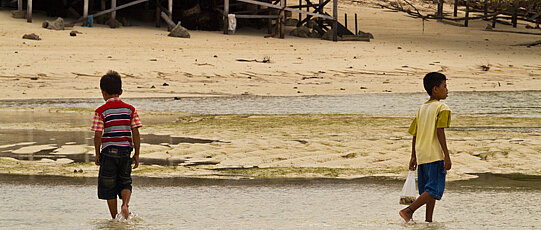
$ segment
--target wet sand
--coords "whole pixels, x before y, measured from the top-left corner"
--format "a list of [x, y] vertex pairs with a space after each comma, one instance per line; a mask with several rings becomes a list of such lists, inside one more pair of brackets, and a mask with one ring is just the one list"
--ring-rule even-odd
[[[134, 175], [154, 177], [255, 178], [293, 178], [297, 177], [316, 178], [354, 178], [370, 176], [384, 176], [403, 179], [407, 173], [407, 162], [410, 154], [411, 138], [405, 131], [411, 121], [412, 117], [392, 116], [345, 115], [196, 115], [178, 114], [176, 119], [148, 124], [141, 131], [143, 136], [148, 134], [161, 135], [163, 139], [158, 139], [147, 142], [143, 139], [141, 159], [148, 163], [133, 171]], [[476, 173], [491, 173], [540, 175], [539, 166], [541, 136], [538, 131], [541, 118], [527, 118], [468, 116], [454, 116], [453, 127], [447, 131], [448, 142], [454, 167], [447, 176], [450, 181], [474, 178]], [[0, 173], [52, 175], [61, 175], [77, 177], [96, 177], [98, 167], [91, 163], [75, 163], [70, 160], [70, 149], [62, 148], [71, 144], [51, 143], [45, 141], [37, 143], [5, 143], [3, 154], [39, 154], [43, 149], [65, 155], [56, 159], [18, 160], [8, 157], [0, 158]], [[8, 127], [15, 132], [27, 132], [34, 129], [53, 130], [60, 134], [57, 127], [64, 127], [67, 136], [71, 136], [73, 131], [91, 134], [88, 130], [90, 118], [86, 126], [72, 125], [68, 122], [45, 124], [41, 122], [7, 123], [0, 124], [4, 128]], [[72, 116], [77, 113], [82, 117], [91, 115], [87, 111], [63, 109], [61, 113], [55, 112], [48, 113], [53, 117]], [[93, 147], [88, 143], [78, 143], [70, 139], [86, 151], [87, 156], [92, 162]], [[171, 137], [182, 137], [186, 140], [220, 140], [216, 142], [183, 142], [171, 143]], [[142, 111], [141, 116], [153, 120], [153, 114]], [[17, 108], [15, 112], [31, 111], [31, 108]], [[44, 108], [38, 108], [40, 116], [45, 117]], [[15, 108], [2, 108], [5, 115]]]

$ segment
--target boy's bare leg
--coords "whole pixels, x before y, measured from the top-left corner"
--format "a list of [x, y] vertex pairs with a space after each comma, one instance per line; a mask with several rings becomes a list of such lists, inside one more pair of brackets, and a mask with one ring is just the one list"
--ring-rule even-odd
[[128, 207], [129, 207], [129, 203], [132, 191], [128, 189], [124, 189], [121, 191], [122, 201], [123, 201], [121, 209], [122, 214], [126, 220], [129, 217], [130, 213]]
[[433, 214], [434, 209], [436, 201], [435, 199], [432, 200], [426, 203], [426, 212], [425, 221], [428, 222], [432, 222]]
[[107, 202], [112, 219], [116, 219], [115, 218], [118, 213], [117, 208], [117, 199], [115, 198], [116, 199], [111, 199], [107, 200]]
[[435, 201], [433, 197], [429, 194], [426, 192], [424, 192], [409, 206], [399, 211], [399, 215], [408, 223], [411, 219], [412, 221], [413, 214], [417, 209], [423, 205], [429, 203], [427, 202]]

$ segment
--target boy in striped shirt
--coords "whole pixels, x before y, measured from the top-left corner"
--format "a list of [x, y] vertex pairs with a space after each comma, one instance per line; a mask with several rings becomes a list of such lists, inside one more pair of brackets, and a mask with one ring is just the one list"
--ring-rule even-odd
[[[122, 93], [122, 84], [120, 75], [116, 72], [110, 71], [105, 75], [101, 77], [100, 84], [101, 92], [106, 103], [95, 110], [95, 113], [91, 130], [95, 132], [94, 140], [95, 150], [95, 164], [100, 166], [98, 180], [98, 198], [106, 200], [108, 205], [111, 216], [114, 220], [118, 213], [117, 208], [117, 196], [122, 200], [121, 213], [124, 218], [128, 220], [130, 214], [129, 209], [129, 203], [132, 191], [131, 164], [134, 163], [133, 169], [137, 168], [139, 164], [140, 138], [138, 128], [142, 126], [140, 119], [134, 107], [121, 101], [119, 97]], [[132, 159], [130, 156], [133, 149], [136, 149]]]

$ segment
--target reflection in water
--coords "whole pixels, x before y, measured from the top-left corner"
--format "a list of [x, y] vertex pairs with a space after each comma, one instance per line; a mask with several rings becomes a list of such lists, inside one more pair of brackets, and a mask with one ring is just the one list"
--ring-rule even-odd
[[[461, 182], [450, 185], [441, 201], [436, 202], [435, 223], [423, 223], [424, 208], [419, 209], [414, 218], [418, 223], [413, 226], [403, 225], [397, 213], [403, 206], [398, 204], [399, 193], [402, 185], [401, 181], [380, 180], [376, 178], [361, 180], [302, 180], [296, 179], [273, 182], [269, 180], [244, 181], [177, 179], [179, 186], [161, 186], [161, 179], [151, 179], [134, 178], [134, 191], [130, 208], [139, 215], [140, 220], [126, 223], [110, 221], [106, 203], [96, 198], [95, 178], [82, 178], [38, 177], [32, 179], [22, 176], [0, 175], [0, 185], [2, 204], [0, 208], [0, 221], [5, 228], [48, 229], [61, 227], [68, 229], [99, 229], [103, 228], [140, 229], [407, 229], [499, 229], [536, 228], [541, 223], [538, 214], [541, 210], [541, 206], [537, 205], [541, 200], [541, 189], [515, 188], [500, 189], [496, 184], [508, 180], [489, 175], [483, 179], [487, 182]], [[70, 184], [66, 180], [76, 181]]]
[[[0, 129], [0, 157], [12, 157], [21, 160], [34, 160], [49, 159], [56, 160], [62, 158], [67, 158], [77, 162], [88, 162], [93, 160], [94, 153], [93, 150], [93, 133], [81, 131], [49, 131], [33, 129], [22, 129], [18, 130]], [[142, 143], [157, 145], [175, 145], [181, 143], [207, 143], [222, 142], [218, 140], [202, 139], [186, 137], [174, 137], [166, 135], [142, 134], [141, 139]], [[82, 145], [89, 146], [87, 150], [80, 153], [69, 153], [63, 154], [53, 153], [53, 151], [65, 145]], [[28, 143], [34, 146], [47, 145], [34, 152], [24, 153], [15, 153], [11, 151], [26, 147]], [[141, 163], [148, 164], [164, 164], [168, 165], [172, 164], [176, 165], [182, 162], [162, 162], [158, 160], [151, 162], [145, 162], [142, 159]]]
[[[141, 110], [149, 110], [183, 112], [202, 114], [357, 114], [380, 115], [410, 115], [415, 113], [419, 105], [427, 100], [428, 96], [424, 93], [377, 93], [371, 94], [320, 96], [248, 96], [226, 97], [189, 97], [178, 100], [172, 98], [127, 98], [124, 100]], [[541, 117], [541, 91], [494, 91], [492, 92], [450, 92], [446, 102], [456, 114], [522, 117]], [[24, 106], [71, 107], [94, 108], [101, 104], [103, 100], [97, 99], [38, 99], [34, 100], [0, 100], [0, 106]]]

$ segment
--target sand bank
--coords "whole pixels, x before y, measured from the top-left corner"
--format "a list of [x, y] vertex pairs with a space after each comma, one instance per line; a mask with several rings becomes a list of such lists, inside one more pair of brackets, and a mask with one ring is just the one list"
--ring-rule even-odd
[[[207, 143], [147, 144], [143, 139], [141, 159], [157, 162], [163, 165], [144, 165], [133, 171], [134, 175], [157, 177], [225, 177], [229, 178], [260, 177], [353, 178], [369, 176], [385, 176], [399, 178], [406, 176], [411, 146], [411, 137], [406, 133], [407, 127], [411, 121], [411, 117], [391, 116], [342, 115], [245, 115], [195, 116], [178, 114], [178, 119], [147, 125], [141, 130], [141, 134], [157, 134], [220, 141]], [[471, 179], [475, 173], [491, 173], [541, 175], [538, 162], [541, 157], [539, 126], [541, 118], [507, 118], [455, 116], [452, 122], [452, 128], [447, 130], [448, 144], [453, 162], [453, 168], [448, 175], [449, 180]], [[1, 158], [0, 173], [60, 175], [95, 177], [99, 168], [91, 163], [73, 163], [60, 159], [54, 160], [29, 161]], [[70, 151], [94, 153], [90, 143], [86, 148], [80, 145], [59, 145], [52, 155], [64, 154], [68, 158]], [[43, 149], [40, 143], [32, 145], [20, 145], [15, 152]], [[70, 127], [65, 123], [65, 130], [89, 131], [87, 126]], [[24, 130], [32, 127], [34, 123], [27, 122], [19, 128]], [[146, 114], [143, 110], [141, 116], [151, 118], [153, 113]], [[67, 115], [58, 112], [54, 117]], [[169, 161], [169, 166], [162, 164]]]

